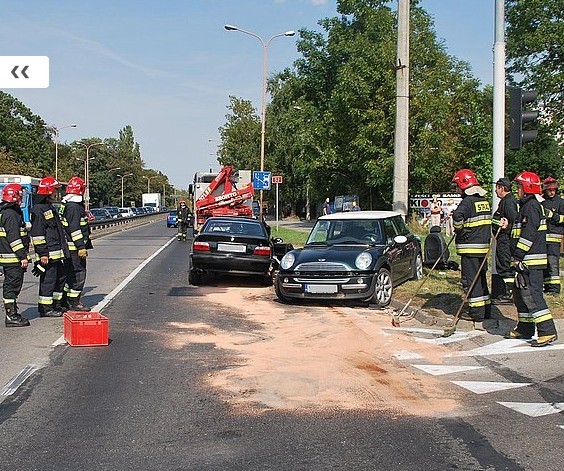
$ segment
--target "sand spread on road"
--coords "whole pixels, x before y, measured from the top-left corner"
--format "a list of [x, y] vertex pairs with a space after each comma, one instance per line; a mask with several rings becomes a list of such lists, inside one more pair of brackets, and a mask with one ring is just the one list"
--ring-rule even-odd
[[421, 416], [453, 416], [459, 413], [459, 406], [449, 388], [455, 388], [447, 382], [417, 371], [407, 362], [398, 361], [393, 355], [397, 352], [407, 351], [421, 355], [425, 363], [440, 364], [445, 353], [444, 347], [433, 344], [415, 342], [404, 333], [391, 327], [389, 312], [359, 307], [297, 305], [289, 306], [278, 303], [272, 288], [244, 287], [220, 287], [203, 286], [198, 288], [198, 300], [244, 318], [259, 327], [251, 331], [226, 331], [205, 323], [171, 323], [170, 336], [165, 340], [169, 348], [181, 348], [194, 343], [213, 343], [219, 349], [227, 350], [238, 357], [237, 365], [209, 374], [207, 379], [233, 407], [243, 406], [247, 410], [283, 409], [290, 410], [302, 409], [389, 410]]

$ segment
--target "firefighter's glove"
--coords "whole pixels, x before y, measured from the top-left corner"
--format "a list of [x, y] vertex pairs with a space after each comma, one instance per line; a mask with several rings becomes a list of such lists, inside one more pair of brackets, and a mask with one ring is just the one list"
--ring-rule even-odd
[[32, 270], [32, 274], [36, 277], [40, 277], [41, 275], [45, 273], [46, 269], [40, 262], [41, 261], [36, 261]]
[[88, 255], [87, 249], [80, 249], [79, 248], [78, 253], [79, 258], [84, 259], [86, 259]]
[[527, 289], [528, 285], [528, 281], [529, 269], [521, 262], [519, 262], [514, 265], [515, 273], [515, 286], [519, 289]]

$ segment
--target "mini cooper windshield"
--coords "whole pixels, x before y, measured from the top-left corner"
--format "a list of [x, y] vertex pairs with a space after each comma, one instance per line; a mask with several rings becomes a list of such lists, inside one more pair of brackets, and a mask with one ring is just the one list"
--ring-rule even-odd
[[329, 220], [318, 220], [311, 232], [306, 244], [309, 245], [331, 245], [344, 244], [385, 245], [385, 241], [380, 220], [370, 219], [357, 219], [353, 220], [349, 219], [333, 219]]

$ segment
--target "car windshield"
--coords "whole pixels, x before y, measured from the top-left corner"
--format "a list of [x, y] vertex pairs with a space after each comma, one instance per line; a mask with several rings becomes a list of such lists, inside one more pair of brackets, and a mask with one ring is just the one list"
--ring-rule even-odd
[[239, 235], [259, 237], [267, 237], [266, 233], [261, 225], [257, 223], [249, 221], [236, 221], [208, 220], [202, 229], [201, 234], [222, 234]]
[[318, 220], [316, 224], [313, 228], [306, 243], [308, 245], [324, 245], [347, 244], [363, 244], [382, 245], [386, 243], [382, 233], [380, 220], [371, 219], [361, 220], [350, 220], [352, 219], [336, 220]]

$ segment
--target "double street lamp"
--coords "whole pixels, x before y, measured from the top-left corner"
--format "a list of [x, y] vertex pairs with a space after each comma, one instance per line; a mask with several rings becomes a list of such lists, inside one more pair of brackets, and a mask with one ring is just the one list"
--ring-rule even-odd
[[144, 174], [143, 178], [147, 179], [147, 193], [150, 193], [150, 183], [151, 179], [158, 178], [158, 176], [145, 176]]
[[85, 168], [85, 183], [86, 187], [85, 194], [85, 207], [88, 211], [90, 204], [90, 197], [89, 174], [89, 160], [90, 162], [89, 152], [90, 148], [97, 145], [103, 145], [103, 142], [96, 142], [88, 144], [77, 143], [82, 146], [86, 149]]
[[121, 178], [121, 208], [125, 207], [124, 206], [124, 180], [127, 176], [131, 176], [134, 174], [132, 173], [122, 175], [118, 174], [116, 175]]
[[55, 179], [58, 179], [58, 150], [59, 136], [60, 130], [68, 128], [75, 128], [78, 126], [75, 124], [69, 124], [71, 125], [67, 125], [59, 127], [53, 126], [49, 126], [45, 125], [44, 127], [53, 131], [54, 135], [55, 147]]
[[[265, 136], [265, 123], [267, 80], [267, 57], [269, 44], [274, 39], [278, 37], [286, 36], [290, 37], [295, 35], [295, 31], [291, 30], [273, 35], [266, 43], [260, 36], [253, 32], [241, 29], [241, 28], [231, 25], [225, 25], [224, 28], [228, 31], [238, 31], [254, 37], [258, 39], [262, 45], [263, 49], [263, 67], [262, 90], [261, 128], [261, 139], [260, 162], [260, 169], [262, 173], [264, 170]], [[262, 219], [263, 211], [263, 192], [261, 189], [260, 194], [260, 216]]]

